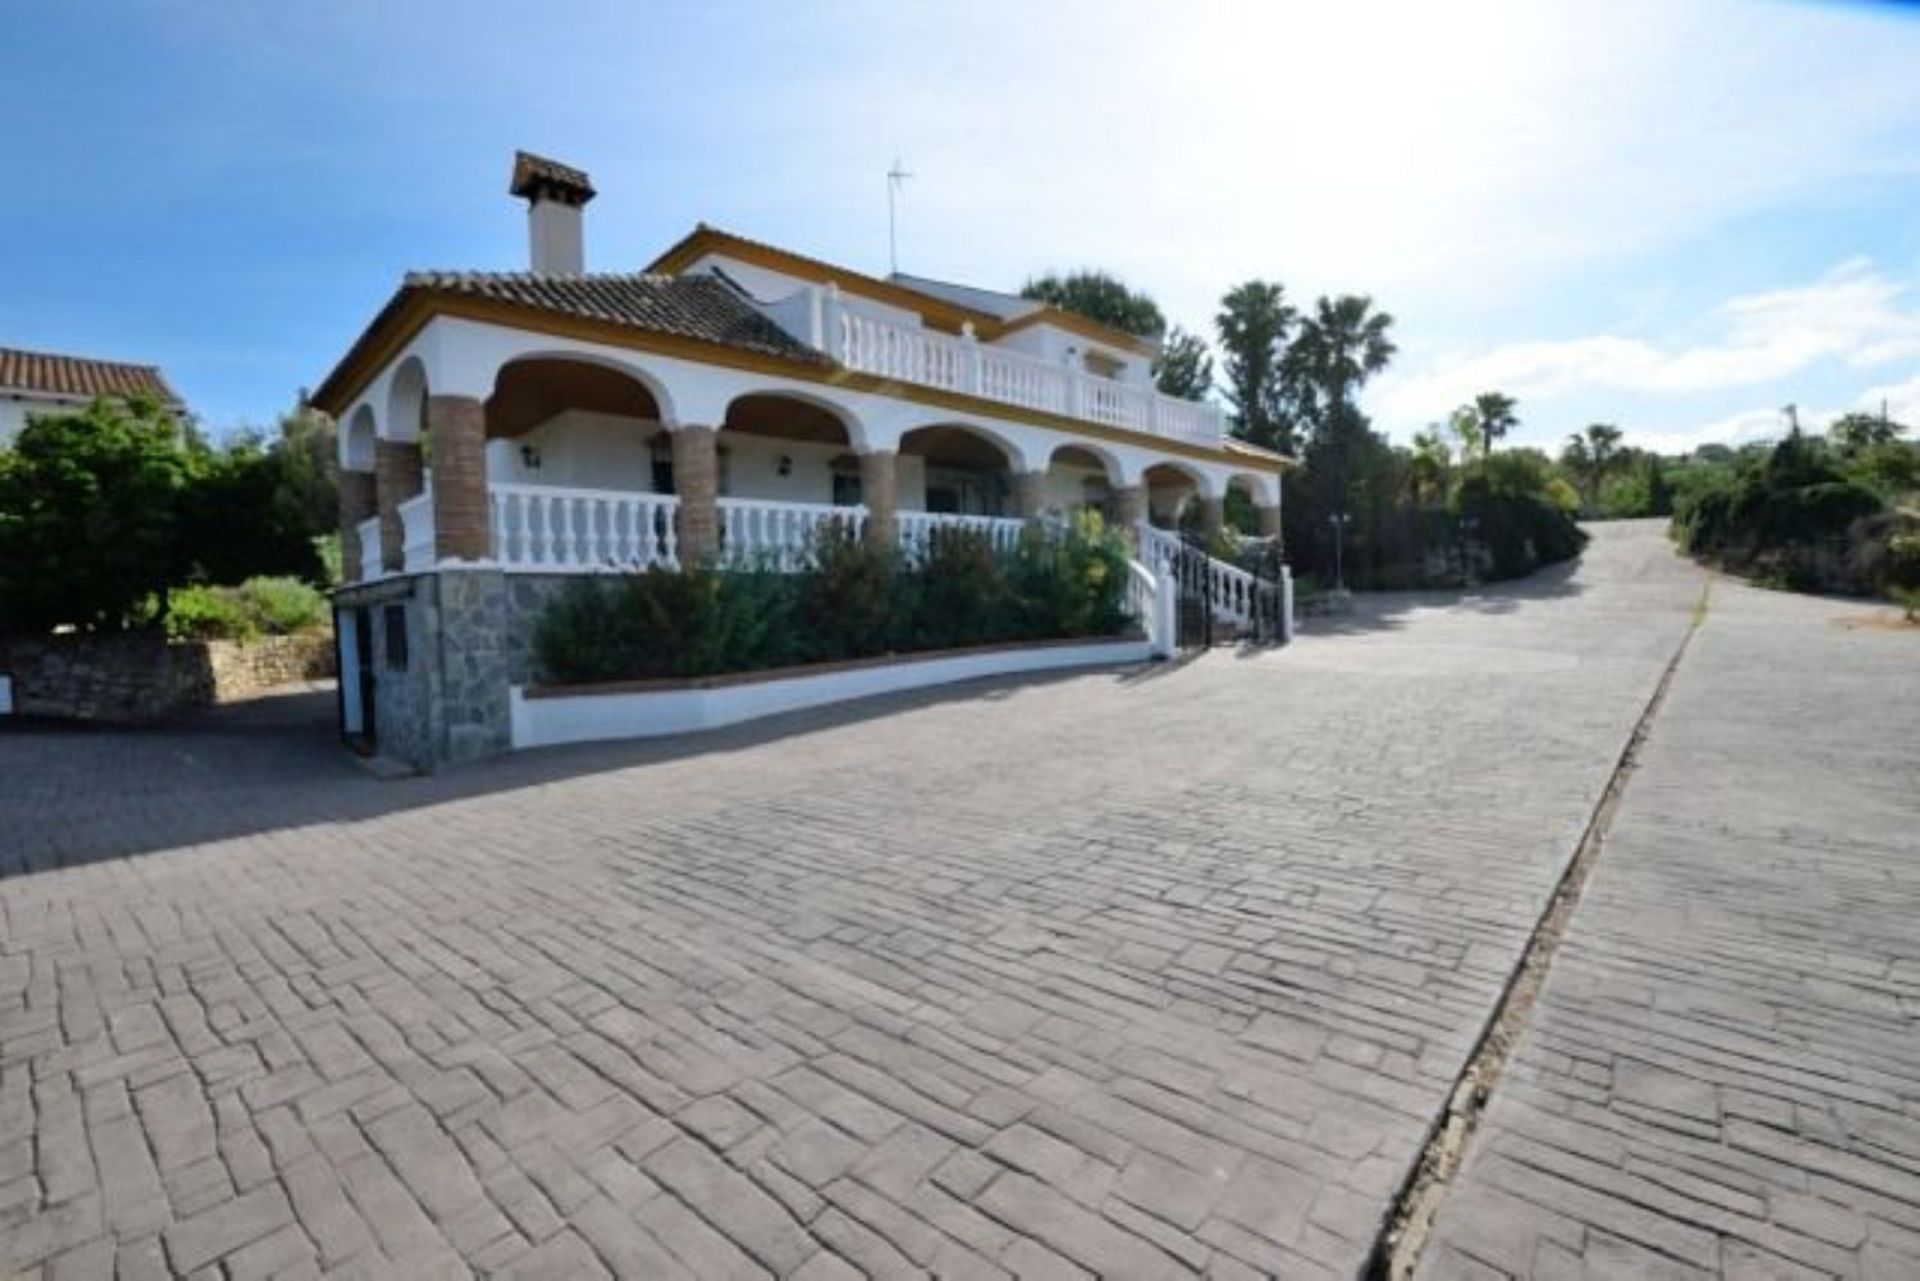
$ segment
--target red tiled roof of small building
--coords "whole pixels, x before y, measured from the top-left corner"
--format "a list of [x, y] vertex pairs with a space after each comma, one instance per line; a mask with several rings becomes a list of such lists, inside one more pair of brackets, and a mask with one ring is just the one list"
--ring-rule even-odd
[[99, 397], [114, 398], [149, 397], [167, 406], [182, 404], [157, 367], [0, 347], [0, 393], [22, 393], [90, 399]]

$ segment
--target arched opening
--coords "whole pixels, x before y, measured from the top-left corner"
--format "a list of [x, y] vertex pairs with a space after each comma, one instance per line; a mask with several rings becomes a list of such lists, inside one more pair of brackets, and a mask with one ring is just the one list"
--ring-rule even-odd
[[1044, 505], [1047, 510], [1067, 513], [1083, 510], [1096, 510], [1109, 520], [1116, 518], [1115, 493], [1118, 472], [1108, 459], [1083, 445], [1061, 445], [1053, 450], [1047, 467]]
[[914, 429], [900, 437], [898, 471], [899, 507], [904, 510], [995, 517], [1015, 515], [1012, 487], [1012, 453], [1001, 444], [977, 429], [955, 424], [938, 424]]
[[371, 473], [375, 469], [377, 428], [372, 408], [362, 403], [348, 418], [339, 433], [339, 465], [342, 471]]
[[1228, 479], [1223, 497], [1224, 519], [1226, 527], [1244, 536], [1253, 537], [1261, 534], [1260, 509], [1274, 506], [1278, 487], [1274, 482], [1240, 472]]
[[422, 442], [425, 433], [428, 385], [424, 366], [417, 357], [407, 359], [396, 371], [389, 384], [387, 412], [380, 434], [388, 439], [412, 443]]
[[533, 357], [513, 361], [501, 367], [484, 408], [489, 476], [494, 481], [545, 486], [650, 492], [671, 492], [671, 469], [657, 395], [647, 385], [628, 373], [598, 363], [558, 357]]
[[854, 432], [839, 412], [818, 402], [780, 393], [755, 393], [736, 398], [728, 405], [718, 438], [719, 493], [723, 497], [844, 506], [862, 503], [860, 465], [854, 451]]
[[1200, 517], [1200, 501], [1205, 495], [1206, 487], [1199, 473], [1176, 463], [1158, 462], [1146, 468], [1143, 473], [1143, 482], [1146, 488], [1149, 523], [1159, 528], [1173, 529], [1197, 523]]

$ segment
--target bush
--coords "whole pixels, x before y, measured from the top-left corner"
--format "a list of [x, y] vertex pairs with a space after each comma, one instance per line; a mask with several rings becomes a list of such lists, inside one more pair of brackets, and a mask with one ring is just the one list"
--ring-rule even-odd
[[249, 640], [261, 635], [290, 635], [323, 625], [329, 614], [326, 598], [315, 588], [297, 579], [257, 577], [234, 587], [196, 586], [172, 590], [167, 596], [166, 633], [173, 639], [220, 639]]
[[291, 634], [319, 626], [328, 616], [327, 601], [321, 592], [304, 581], [288, 577], [255, 577], [245, 581], [236, 590], [243, 607], [258, 621], [261, 630], [270, 634]]
[[176, 590], [168, 594], [168, 605], [165, 626], [168, 637], [178, 640], [251, 639], [258, 635], [258, 627], [232, 589], [196, 586]]
[[574, 580], [548, 608], [535, 630], [535, 655], [544, 679], [562, 683], [700, 676], [883, 654], [953, 648], [1007, 640], [1115, 634], [1126, 626], [1127, 549], [1123, 538], [1094, 515], [1085, 515], [1056, 535], [1029, 529], [1012, 555], [998, 554], [985, 534], [963, 529], [941, 529], [919, 556], [908, 559], [832, 526], [818, 534], [805, 569], [796, 574], [702, 568]]

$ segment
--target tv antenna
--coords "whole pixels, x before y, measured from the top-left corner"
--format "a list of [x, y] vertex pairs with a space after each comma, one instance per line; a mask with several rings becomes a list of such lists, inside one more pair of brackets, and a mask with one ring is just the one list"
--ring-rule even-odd
[[897, 155], [887, 175], [888, 189], [890, 273], [897, 274], [898, 269], [897, 252], [897, 228], [896, 197], [906, 180], [914, 176], [904, 169], [901, 159]]

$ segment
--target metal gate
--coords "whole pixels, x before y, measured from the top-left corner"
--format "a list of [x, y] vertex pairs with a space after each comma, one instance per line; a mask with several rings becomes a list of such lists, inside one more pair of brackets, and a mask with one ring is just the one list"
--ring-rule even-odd
[[1183, 531], [1170, 563], [1176, 586], [1176, 644], [1181, 649], [1208, 648], [1214, 643], [1215, 610], [1215, 579], [1209, 571], [1210, 558], [1202, 535], [1191, 531]]
[[1269, 540], [1248, 567], [1255, 580], [1251, 603], [1251, 620], [1252, 638], [1258, 645], [1284, 644], [1291, 639], [1286, 633], [1287, 624], [1285, 607], [1284, 558], [1278, 540]]

